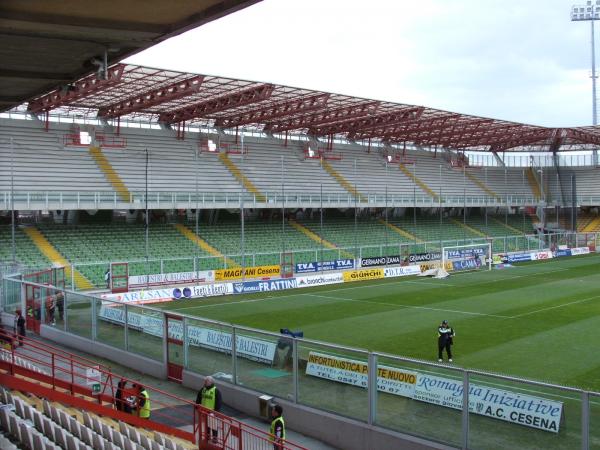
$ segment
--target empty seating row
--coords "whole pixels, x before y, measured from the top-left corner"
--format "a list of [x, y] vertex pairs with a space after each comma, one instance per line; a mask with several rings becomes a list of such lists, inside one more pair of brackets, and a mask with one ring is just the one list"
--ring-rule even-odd
[[[185, 140], [176, 140], [174, 132], [166, 130], [123, 128], [121, 134], [127, 144], [121, 148], [102, 148], [103, 154], [131, 192], [145, 191], [146, 183], [150, 192], [194, 192], [223, 194], [241, 192], [243, 186], [216, 155], [198, 152], [201, 137], [194, 133]], [[1, 167], [14, 168], [0, 173], [0, 187], [7, 192], [12, 180], [18, 191], [47, 191], [110, 192], [114, 189], [85, 146], [68, 146], [61, 140], [61, 136], [71, 131], [69, 125], [57, 124], [47, 133], [39, 122], [2, 119], [0, 130], [0, 163]], [[304, 141], [290, 141], [285, 145], [279, 140], [253, 137], [246, 139], [247, 154], [232, 159], [244, 175], [263, 193], [278, 193], [285, 189], [287, 193], [319, 193], [322, 189], [325, 194], [347, 194], [348, 192], [333, 175], [323, 168], [319, 160], [304, 160]], [[450, 195], [486, 195], [482, 183], [499, 195], [533, 195], [523, 168], [452, 168], [448, 162], [433, 153], [421, 151], [410, 151], [406, 153], [408, 170], [437, 194]], [[398, 194], [428, 196], [426, 192], [393, 163], [386, 165], [379, 149], [368, 153], [358, 145], [337, 145], [334, 152], [343, 154], [343, 159], [329, 161], [330, 166], [362, 194], [390, 192]], [[596, 185], [593, 181], [595, 169], [586, 168], [582, 170], [580, 193], [596, 192]], [[148, 170], [146, 170], [146, 153], [148, 153]]]
[[14, 396], [0, 387], [0, 402], [5, 406], [0, 409], [0, 427], [13, 438], [22, 443], [23, 447], [29, 450], [54, 450], [60, 448], [66, 450], [184, 450], [185, 447], [156, 432], [153, 440], [134, 428], [119, 422], [120, 430], [110, 427], [96, 416], [83, 412], [83, 424], [78, 420], [76, 416], [70, 415], [59, 407], [52, 404], [46, 400], [42, 401], [43, 409], [43, 414], [18, 396]]
[[113, 188], [99, 169], [85, 147], [74, 147], [64, 146], [60, 138], [54, 131], [46, 132], [40, 123], [32, 121], [0, 119], [0, 183], [0, 190], [9, 191], [12, 184], [15, 191], [34, 192], [46, 192], [50, 191], [65, 192], [73, 191], [80, 192], [112, 192]]

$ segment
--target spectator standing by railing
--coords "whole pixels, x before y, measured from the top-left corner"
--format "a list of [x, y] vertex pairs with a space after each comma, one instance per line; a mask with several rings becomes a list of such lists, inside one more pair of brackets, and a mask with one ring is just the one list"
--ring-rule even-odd
[[[213, 377], [207, 376], [204, 380], [204, 385], [197, 395], [196, 404], [199, 404], [208, 409], [214, 411], [220, 411], [222, 406], [222, 397], [220, 392], [215, 385]], [[207, 436], [211, 436], [213, 442], [217, 442], [218, 436], [218, 430], [215, 418], [207, 417]]]
[[131, 413], [131, 407], [128, 401], [127, 396], [126, 386], [127, 382], [122, 378], [118, 383], [117, 389], [115, 395], [115, 406], [117, 410], [127, 413]]
[[25, 322], [26, 324], [25, 318], [22, 316], [20, 308], [15, 311], [14, 324], [14, 331], [18, 338], [18, 345], [22, 345], [23, 338], [26, 334], [25, 327]]

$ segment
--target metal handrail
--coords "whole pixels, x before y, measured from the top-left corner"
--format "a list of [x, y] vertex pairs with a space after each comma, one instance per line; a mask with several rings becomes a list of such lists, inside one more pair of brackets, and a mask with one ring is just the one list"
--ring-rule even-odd
[[[48, 345], [27, 337], [20, 337], [14, 333], [4, 330], [0, 330], [0, 339], [13, 343], [20, 340], [23, 345], [23, 349], [36, 355], [50, 356], [50, 362], [27, 354], [17, 353], [15, 345], [11, 345], [12, 365], [18, 365], [15, 361], [19, 358], [39, 368], [48, 367], [51, 374], [53, 391], [61, 387], [56, 372], [71, 376], [71, 394], [76, 393], [91, 396], [90, 388], [77, 382], [80, 379], [86, 379], [86, 374], [76, 373], [76, 369], [88, 370], [93, 369], [101, 374], [100, 383], [103, 387], [97, 398], [99, 403], [108, 402], [115, 406], [115, 380], [121, 380], [127, 383], [134, 383], [141, 384], [139, 382], [117, 374], [108, 369], [96, 364], [91, 365], [77, 361], [82, 357], [59, 349], [63, 356], [54, 352], [55, 347]], [[144, 386], [149, 392], [174, 400], [169, 404], [153, 396], [151, 400], [152, 404], [164, 407], [188, 405], [192, 409], [193, 441], [199, 444], [212, 438], [206, 425], [209, 420], [217, 424], [210, 427], [221, 431], [218, 439], [223, 448], [230, 448], [224, 438], [230, 436], [243, 440], [243, 433], [253, 438], [263, 445], [256, 448], [268, 448], [264, 445], [272, 446], [271, 435], [261, 430], [218, 412], [210, 410], [189, 400], [148, 385], [144, 382]], [[153, 407], [151, 417], [162, 416], [181, 422], [181, 426], [189, 425], [188, 421], [180, 417], [166, 416]], [[301, 446], [287, 441], [281, 446], [282, 450], [306, 450]], [[225, 434], [226, 429], [236, 431]], [[111, 394], [107, 394], [107, 388], [110, 388]], [[60, 366], [61, 361], [66, 367]], [[33, 371], [31, 375], [36, 376]]]

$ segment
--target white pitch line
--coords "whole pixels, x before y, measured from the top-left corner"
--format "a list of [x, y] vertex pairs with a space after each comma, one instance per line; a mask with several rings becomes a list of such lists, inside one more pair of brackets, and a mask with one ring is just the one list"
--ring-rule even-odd
[[[217, 306], [221, 306], [233, 304], [247, 303], [273, 299], [278, 298], [286, 298], [307, 295], [303, 293], [297, 293], [293, 294], [276, 296], [270, 296], [247, 300], [235, 301], [205, 305], [190, 306], [179, 308], [171, 308], [170, 311], [181, 311], [189, 309], [202, 308]], [[352, 290], [377, 287], [400, 284], [403, 283], [410, 282], [410, 280], [404, 280], [403, 281], [379, 283], [342, 288], [329, 289], [321, 292], [334, 292]], [[414, 280], [413, 283], [420, 283], [422, 282]], [[213, 299], [216, 297], [208, 297], [207, 298]], [[448, 285], [453, 287], [456, 285]], [[437, 284], [436, 282], [431, 284]]]
[[479, 316], [484, 316], [500, 318], [511, 318], [508, 316], [496, 315], [483, 313], [471, 312], [439, 308], [420, 306], [402, 304], [388, 303], [364, 300], [354, 299], [348, 299], [336, 297], [320, 295], [316, 294], [308, 294], [307, 292], [306, 296], [316, 297], [323, 298], [332, 299], [340, 301], [364, 303], [378, 305], [394, 306], [395, 307], [420, 309], [461, 314]]
[[[563, 269], [558, 269], [549, 271], [541, 272], [536, 272], [520, 275], [503, 278], [501, 278], [474, 283], [468, 285], [464, 285], [465, 287], [486, 284], [490, 283], [501, 282], [521, 278], [533, 276], [541, 274], [546, 274], [564, 271], [570, 270], [565, 268], [561, 268]], [[459, 275], [464, 276], [465, 274], [459, 272], [452, 275], [454, 276]], [[456, 287], [460, 285], [452, 285]], [[473, 273], [478, 273], [476, 272], [470, 272]]]
[[[190, 309], [205, 308], [223, 306], [238, 304], [257, 302], [267, 300], [278, 298], [281, 297], [274, 297], [271, 296], [267, 297], [260, 297], [262, 298], [244, 300], [227, 302], [223, 303], [216, 303], [205, 305], [200, 305], [177, 308], [168, 309], [167, 311], [181, 311]], [[283, 297], [289, 297], [296, 296], [304, 294], [296, 294], [294, 295], [280, 296]]]
[[444, 286], [455, 287], [458, 285], [453, 284], [438, 282], [433, 282], [425, 280], [407, 280], [403, 281], [406, 283], [419, 284], [431, 285], [440, 286]]
[[509, 317], [510, 319], [518, 318], [550, 310], [560, 308], [571, 305], [586, 302], [595, 299], [600, 298], [600, 295], [596, 295], [598, 296], [595, 296], [567, 303], [550, 307], [544, 308], [537, 310]]

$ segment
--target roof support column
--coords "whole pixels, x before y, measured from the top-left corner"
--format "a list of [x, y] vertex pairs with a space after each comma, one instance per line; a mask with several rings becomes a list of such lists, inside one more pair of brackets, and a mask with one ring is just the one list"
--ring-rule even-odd
[[506, 167], [506, 166], [503, 160], [498, 154], [497, 152], [493, 151], [491, 152], [495, 159], [498, 163], [500, 167]]

